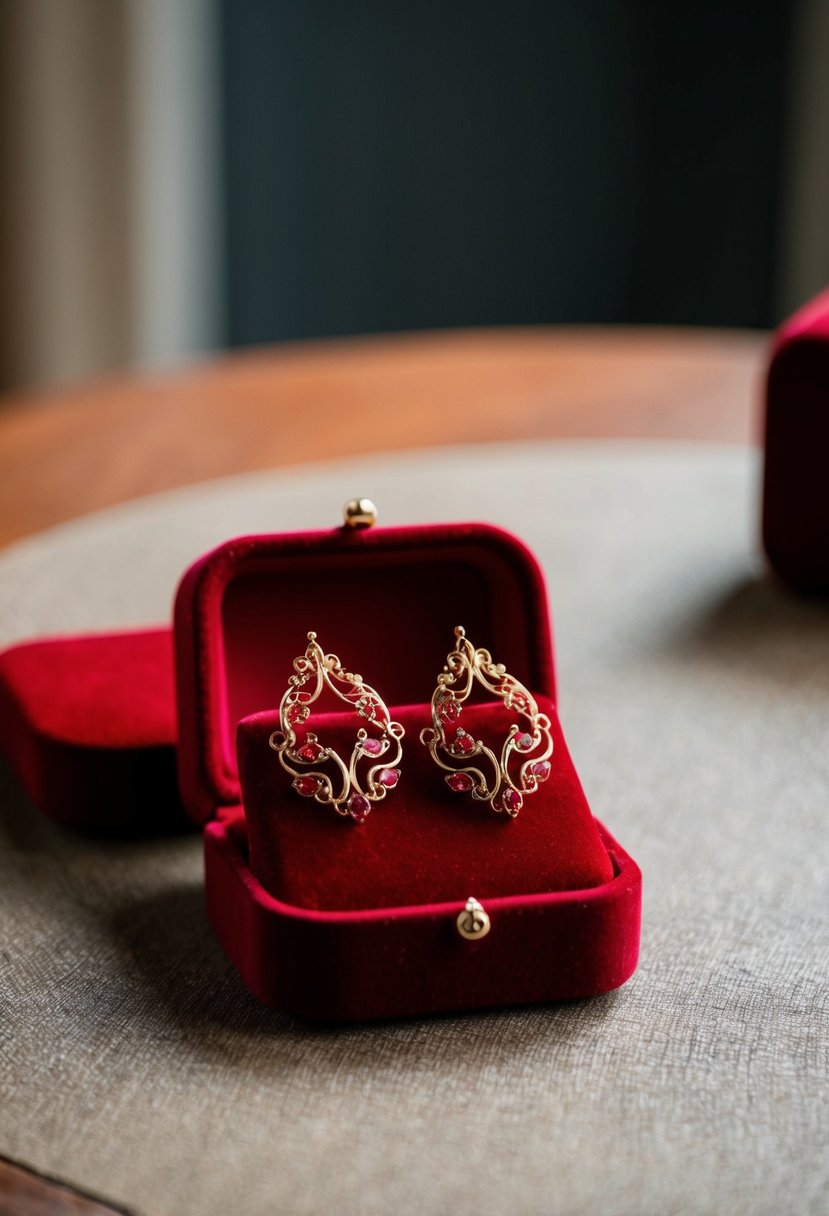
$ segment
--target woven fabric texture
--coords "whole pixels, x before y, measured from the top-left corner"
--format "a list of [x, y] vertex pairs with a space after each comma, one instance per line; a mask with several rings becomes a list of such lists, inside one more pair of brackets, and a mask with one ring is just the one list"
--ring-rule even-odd
[[368, 493], [387, 523], [482, 518], [515, 530], [538, 552], [549, 579], [559, 669], [561, 718], [592, 808], [642, 865], [645, 887], [642, 959], [634, 979], [613, 995], [574, 1004], [320, 1031], [267, 1011], [248, 995], [213, 938], [204, 916], [199, 835], [119, 843], [85, 840], [62, 831], [34, 812], [3, 770], [0, 792], [0, 1151], [150, 1216], [385, 1215], [454, 1216], [650, 1216], [826, 1212], [829, 1192], [827, 846], [829, 823], [829, 606], [793, 598], [768, 581], [756, 552], [757, 469], [752, 457], [736, 450], [648, 444], [535, 444], [421, 453], [221, 482], [112, 510], [35, 538], [0, 555], [0, 643], [48, 633], [165, 620], [179, 573], [199, 553], [233, 533], [333, 525], [346, 498]]

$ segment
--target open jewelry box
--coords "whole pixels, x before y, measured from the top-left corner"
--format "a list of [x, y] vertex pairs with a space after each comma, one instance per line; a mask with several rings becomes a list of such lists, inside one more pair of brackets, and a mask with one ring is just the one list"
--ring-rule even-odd
[[[251, 991], [267, 1004], [314, 1019], [343, 1021], [590, 996], [618, 987], [632, 974], [638, 955], [641, 875], [635, 863], [592, 817], [566, 748], [556, 714], [552, 647], [544, 579], [534, 558], [517, 539], [493, 527], [472, 524], [252, 537], [231, 541], [198, 561], [180, 583], [175, 610], [180, 789], [189, 814], [204, 824], [208, 913], [214, 930]], [[400, 783], [360, 826], [295, 793], [267, 741], [279, 722], [275, 709], [312, 628], [324, 646], [376, 688], [406, 732]], [[555, 746], [550, 777], [513, 820], [451, 792], [417, 736], [430, 721], [430, 695], [459, 623], [532, 691], [551, 718]], [[492, 928], [484, 939], [469, 941], [459, 931], [459, 916], [471, 896], [483, 904]], [[356, 728], [353, 712], [321, 716], [321, 735], [347, 753]], [[511, 718], [501, 704], [482, 703], [466, 711], [482, 731], [491, 717], [502, 732]]]
[[[38, 808], [72, 828], [155, 833], [180, 822], [181, 809], [172, 771], [177, 760], [181, 802], [204, 832], [206, 903], [212, 927], [249, 989], [264, 1003], [314, 1020], [343, 1021], [558, 1000], [600, 994], [621, 985], [636, 968], [642, 882], [637, 865], [591, 815], [557, 721], [551, 636], [544, 579], [534, 558], [517, 539], [487, 525], [453, 525], [248, 537], [229, 542], [199, 560], [184, 576], [176, 600], [174, 629], [28, 643], [0, 654], [0, 750]], [[399, 785], [358, 825], [295, 793], [267, 741], [278, 722], [276, 709], [309, 630], [376, 688], [406, 732]], [[550, 718], [555, 747], [549, 777], [513, 820], [450, 790], [417, 736], [430, 721], [429, 699], [458, 624], [532, 691]], [[330, 712], [320, 703], [319, 733], [345, 755], [355, 737], [355, 714]], [[503, 704], [483, 702], [463, 710], [469, 728], [503, 735], [511, 719]], [[490, 920], [488, 935], [469, 941], [458, 924], [470, 896], [479, 901]]]

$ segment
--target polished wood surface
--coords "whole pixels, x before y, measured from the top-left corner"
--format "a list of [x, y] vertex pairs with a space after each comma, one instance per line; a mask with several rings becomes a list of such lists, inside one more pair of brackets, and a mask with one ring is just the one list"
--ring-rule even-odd
[[0, 399], [0, 544], [116, 502], [214, 477], [383, 450], [484, 441], [542, 438], [644, 437], [750, 443], [757, 440], [766, 340], [762, 335], [734, 332], [546, 328], [460, 331], [306, 342], [221, 356], [176, 373], [114, 377], [66, 390], [21, 394]]
[[65, 1184], [42, 1176], [16, 1163], [0, 1157], [0, 1216], [130, 1216], [126, 1208], [114, 1207], [105, 1202], [77, 1191]]

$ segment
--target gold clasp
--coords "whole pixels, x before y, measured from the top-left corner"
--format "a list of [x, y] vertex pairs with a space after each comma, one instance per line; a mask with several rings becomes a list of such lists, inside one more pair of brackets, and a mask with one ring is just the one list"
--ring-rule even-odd
[[470, 897], [467, 901], [463, 910], [459, 915], [456, 922], [458, 933], [466, 940], [477, 940], [483, 938], [489, 933], [491, 926], [490, 917], [477, 899]]

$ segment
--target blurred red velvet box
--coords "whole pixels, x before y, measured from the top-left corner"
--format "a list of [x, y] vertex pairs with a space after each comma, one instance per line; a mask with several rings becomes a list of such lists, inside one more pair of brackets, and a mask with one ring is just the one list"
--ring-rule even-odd
[[829, 593], [829, 481], [826, 474], [829, 461], [829, 290], [812, 301], [781, 327], [775, 338], [767, 381], [763, 507], [763, 541], [771, 566], [783, 582], [801, 591]]
[[[73, 827], [142, 829], [179, 813], [170, 771], [176, 736], [179, 783], [184, 809], [204, 829], [207, 908], [212, 927], [250, 990], [266, 1004], [313, 1020], [342, 1021], [557, 1000], [609, 992], [632, 975], [638, 955], [642, 879], [635, 863], [591, 815], [557, 720], [552, 645], [544, 579], [534, 558], [518, 540], [495, 528], [472, 524], [250, 537], [229, 542], [198, 561], [184, 576], [176, 600], [174, 639], [178, 709], [172, 691], [170, 634], [165, 631], [28, 644], [0, 655], [0, 747], [39, 808]], [[406, 728], [401, 783], [359, 826], [296, 794], [268, 744], [277, 706], [309, 629], [375, 686]], [[428, 722], [431, 691], [459, 624], [534, 692], [551, 719], [555, 746], [551, 776], [512, 821], [449, 791], [417, 736]], [[470, 895], [483, 904], [492, 928], [482, 940], [468, 941], [458, 931], [458, 917]], [[467, 708], [479, 728], [505, 731], [509, 719], [500, 703]], [[320, 718], [328, 740], [348, 749], [353, 715], [347, 712]]]

